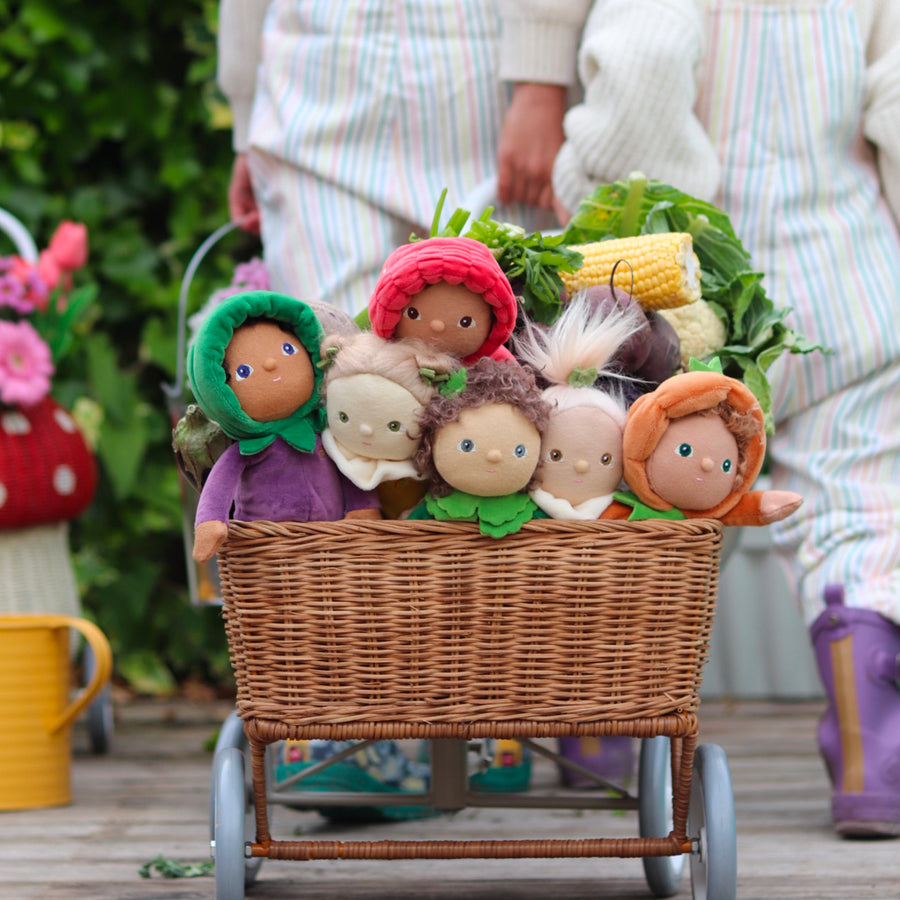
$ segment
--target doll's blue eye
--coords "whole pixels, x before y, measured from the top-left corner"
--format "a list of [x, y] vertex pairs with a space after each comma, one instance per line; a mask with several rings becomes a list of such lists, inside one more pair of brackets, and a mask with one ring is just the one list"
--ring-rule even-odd
[[466, 438], [460, 441], [458, 445], [458, 449], [464, 453], [468, 453], [473, 452], [476, 448], [475, 442], [472, 439]]
[[349, 415], [343, 411], [338, 412], [338, 418], [340, 422], [345, 423], [349, 422]]
[[722, 464], [722, 468], [723, 472], [728, 473], [732, 470], [732, 461], [729, 459], [725, 459]]
[[461, 328], [466, 329], [470, 328], [474, 326], [475, 322], [474, 318], [470, 316], [465, 316], [460, 319], [458, 324]]
[[236, 380], [241, 381], [246, 379], [252, 374], [253, 370], [251, 366], [246, 364], [240, 364], [235, 370], [235, 376]]
[[282, 346], [282, 353], [286, 356], [290, 356], [294, 355], [297, 351], [297, 347], [289, 342], [285, 342]]
[[399, 432], [402, 426], [400, 421], [394, 420], [389, 422], [387, 426], [388, 430], [392, 432]]
[[681, 443], [676, 450], [677, 455], [683, 458], [690, 458], [693, 454], [693, 450], [692, 446], [688, 443]]
[[528, 454], [526, 446], [523, 444], [518, 444], [514, 449], [514, 456], [521, 459], [527, 457]]

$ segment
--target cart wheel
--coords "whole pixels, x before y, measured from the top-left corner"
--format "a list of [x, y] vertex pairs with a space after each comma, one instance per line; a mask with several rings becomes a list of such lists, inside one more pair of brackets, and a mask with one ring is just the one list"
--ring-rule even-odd
[[[673, 794], [671, 768], [670, 741], [666, 736], [642, 739], [641, 744], [638, 775], [639, 833], [641, 837], [656, 838], [669, 836], [673, 827]], [[685, 865], [685, 855], [676, 856], [646, 857], [642, 860], [647, 883], [654, 896], [660, 898], [671, 897], [678, 892]]]
[[[109, 683], [108, 682], [87, 708], [87, 727], [91, 751], [97, 755], [105, 754], [110, 751], [114, 726], [112, 697]], [[84, 672], [86, 683], [92, 679], [96, 665], [96, 661], [90, 645], [85, 645], [83, 656]]]
[[[232, 711], [221, 727], [215, 749], [214, 760], [218, 760], [222, 750], [233, 749], [239, 751], [244, 783], [244, 835], [241, 840], [254, 840], [256, 826], [252, 784], [252, 774], [249, 762], [249, 742], [245, 734], [242, 721], [236, 711]], [[218, 784], [218, 767], [214, 762], [210, 793], [210, 841], [216, 841], [216, 800]], [[244, 870], [243, 883], [247, 888], [254, 883], [264, 860], [261, 856], [244, 860]]]
[[736, 830], [732, 787], [727, 759], [723, 749], [714, 743], [698, 746], [694, 759], [687, 827], [687, 832], [696, 847], [690, 857], [692, 895], [695, 900], [733, 900], [736, 896], [737, 869]]
[[229, 746], [217, 754], [214, 766], [215, 794], [214, 798], [215, 814], [214, 834], [215, 846], [215, 900], [244, 900], [246, 869], [244, 851], [245, 847], [246, 795], [244, 771], [244, 758], [238, 749]]

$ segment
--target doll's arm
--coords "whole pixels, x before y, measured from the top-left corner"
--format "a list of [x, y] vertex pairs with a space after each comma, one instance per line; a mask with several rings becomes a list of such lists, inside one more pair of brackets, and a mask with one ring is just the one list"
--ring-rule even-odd
[[207, 562], [214, 556], [227, 538], [228, 528], [226, 523], [216, 520], [209, 520], [196, 525], [194, 532], [194, 542], [192, 554], [195, 561], [199, 563]]
[[381, 519], [380, 504], [377, 492], [373, 490], [364, 490], [356, 485], [345, 476], [341, 475], [344, 503], [345, 518], [371, 519]]
[[381, 519], [382, 517], [380, 509], [376, 508], [362, 508], [348, 511], [345, 516], [346, 519], [366, 520]]
[[238, 444], [231, 444], [216, 461], [211, 470], [202, 489], [195, 518], [193, 558], [199, 562], [205, 562], [215, 554], [227, 536], [227, 523], [242, 467]]
[[738, 504], [720, 519], [724, 525], [735, 526], [760, 526], [784, 519], [795, 511], [802, 504], [802, 497], [794, 492], [778, 490], [769, 490], [765, 491], [751, 491], [742, 496]]

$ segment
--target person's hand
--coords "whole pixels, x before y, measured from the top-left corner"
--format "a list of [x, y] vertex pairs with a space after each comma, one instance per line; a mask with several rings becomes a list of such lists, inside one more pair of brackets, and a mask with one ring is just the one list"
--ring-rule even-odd
[[240, 227], [244, 230], [254, 234], [260, 234], [260, 216], [252, 185], [247, 157], [246, 153], [240, 153], [235, 158], [228, 190], [228, 197], [229, 211], [232, 221], [241, 223]]
[[567, 88], [562, 85], [531, 83], [520, 83], [515, 85], [501, 132], [498, 151], [498, 200], [503, 203], [520, 202], [549, 210], [553, 209], [552, 171], [556, 155], [564, 141], [563, 120], [566, 110]]
[[195, 528], [193, 551], [192, 555], [194, 560], [199, 563], [207, 562], [215, 555], [227, 537], [228, 527], [226, 523], [216, 520], [209, 520], [198, 524]]

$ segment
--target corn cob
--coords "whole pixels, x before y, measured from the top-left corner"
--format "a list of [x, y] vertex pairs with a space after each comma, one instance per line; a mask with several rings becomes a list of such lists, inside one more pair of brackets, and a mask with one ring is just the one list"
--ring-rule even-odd
[[632, 276], [634, 297], [644, 311], [674, 308], [689, 304], [700, 298], [700, 263], [694, 251], [690, 234], [672, 232], [648, 234], [571, 246], [585, 257], [582, 266], [573, 273], [559, 273], [568, 294], [599, 284], [608, 284], [615, 264], [621, 259], [630, 265], [619, 265], [615, 271], [614, 285], [626, 291], [632, 291]]

